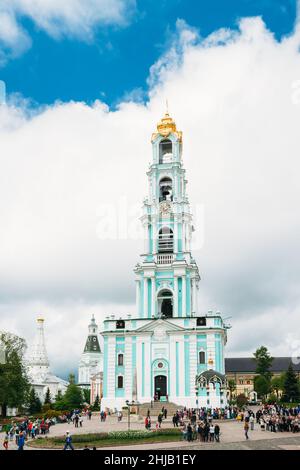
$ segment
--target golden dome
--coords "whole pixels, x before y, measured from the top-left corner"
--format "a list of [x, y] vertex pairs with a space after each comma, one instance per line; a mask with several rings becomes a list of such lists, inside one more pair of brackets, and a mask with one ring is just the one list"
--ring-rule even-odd
[[38, 323], [43, 323], [44, 322], [44, 318], [40, 317], [38, 317], [37, 320]]
[[164, 117], [158, 122], [157, 127], [157, 132], [153, 133], [151, 141], [155, 140], [158, 135], [160, 135], [164, 137], [166, 137], [171, 133], [172, 133], [176, 134], [177, 138], [181, 141], [182, 137], [182, 132], [177, 130], [175, 121], [170, 116], [168, 112], [169, 111], [166, 111]]

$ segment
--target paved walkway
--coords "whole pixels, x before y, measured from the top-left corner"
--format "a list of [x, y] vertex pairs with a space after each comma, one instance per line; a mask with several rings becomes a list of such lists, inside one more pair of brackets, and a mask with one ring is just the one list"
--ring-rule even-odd
[[[117, 446], [106, 448], [113, 450], [135, 450], [144, 449], [148, 450], [155, 449], [160, 450], [169, 449], [192, 450], [243, 449], [279, 449], [283, 450], [294, 449], [300, 450], [300, 434], [282, 433], [273, 433], [266, 431], [262, 431], [256, 424], [254, 431], [249, 431], [250, 440], [246, 441], [243, 428], [243, 424], [236, 421], [225, 421], [219, 421], [221, 432], [221, 443], [201, 443], [200, 441], [189, 443], [185, 441], [125, 446]], [[93, 416], [91, 420], [84, 419], [83, 428], [75, 428], [73, 424], [58, 424], [52, 427], [50, 431], [49, 437], [62, 436], [68, 431], [72, 434], [84, 434], [88, 433], [112, 431], [127, 430], [128, 426], [127, 417], [124, 418], [122, 422], [118, 422], [116, 417], [108, 417], [106, 422], [101, 423], [99, 417]], [[131, 429], [144, 429], [144, 424], [143, 420], [137, 422], [136, 417], [132, 417], [130, 425]], [[162, 427], [172, 428], [171, 418], [164, 421]], [[0, 433], [0, 440], [1, 450], [3, 450], [2, 446], [4, 434]], [[14, 443], [9, 443], [10, 450], [17, 449]]]

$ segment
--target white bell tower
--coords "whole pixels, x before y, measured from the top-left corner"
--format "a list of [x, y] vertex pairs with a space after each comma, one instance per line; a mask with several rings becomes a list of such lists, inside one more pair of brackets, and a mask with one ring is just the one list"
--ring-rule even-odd
[[50, 372], [50, 366], [47, 354], [45, 341], [44, 330], [44, 319], [40, 317], [37, 320], [37, 330], [33, 346], [32, 353], [29, 359], [30, 375], [40, 379], [47, 376]]

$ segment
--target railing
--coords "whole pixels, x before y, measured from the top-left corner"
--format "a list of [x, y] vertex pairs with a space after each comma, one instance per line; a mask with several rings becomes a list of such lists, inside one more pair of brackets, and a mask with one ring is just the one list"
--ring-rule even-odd
[[156, 260], [157, 264], [172, 264], [172, 263], [174, 260], [174, 254], [157, 254], [157, 256]]

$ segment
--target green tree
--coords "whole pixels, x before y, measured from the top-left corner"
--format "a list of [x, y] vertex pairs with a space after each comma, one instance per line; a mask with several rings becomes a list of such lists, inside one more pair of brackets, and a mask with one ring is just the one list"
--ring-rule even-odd
[[51, 397], [51, 395], [49, 387], [48, 386], [45, 396], [44, 404], [47, 405], [45, 404], [50, 404], [50, 406], [52, 402]]
[[230, 397], [229, 397], [230, 399], [230, 403], [232, 400], [233, 393], [236, 391], [236, 382], [232, 379], [228, 381], [228, 386]]
[[41, 412], [42, 406], [41, 402], [34, 389], [35, 388], [31, 388], [28, 399], [28, 410], [30, 414], [33, 414]]
[[65, 393], [62, 399], [63, 404], [65, 405], [65, 409], [69, 410], [78, 409], [82, 407], [83, 405], [83, 396], [81, 388], [76, 385], [73, 380], [71, 380]]
[[271, 384], [269, 379], [262, 375], [259, 375], [254, 378], [254, 390], [257, 392], [258, 396], [259, 397], [264, 399], [265, 401], [266, 396], [270, 393], [271, 389]]
[[89, 404], [90, 402], [90, 390], [86, 388], [85, 387], [82, 391], [83, 393], [84, 401]]
[[290, 363], [288, 369], [285, 374], [283, 384], [283, 395], [282, 400], [286, 402], [295, 402], [299, 401], [300, 397], [299, 388], [299, 384], [297, 378], [297, 377], [293, 368], [292, 363]]
[[271, 391], [274, 392], [277, 402], [279, 398], [279, 392], [283, 390], [284, 375], [280, 375], [282, 376], [276, 376], [271, 379]]
[[272, 375], [270, 371], [271, 365], [272, 367], [273, 358], [270, 354], [268, 350], [265, 346], [260, 346], [262, 347], [258, 348], [254, 354], [254, 359], [256, 363], [256, 373], [259, 375], [263, 376], [267, 379], [270, 380]]
[[95, 411], [99, 411], [100, 409], [100, 401], [98, 393], [95, 400], [95, 401], [92, 407], [92, 410]]
[[24, 405], [30, 387], [23, 360], [26, 349], [26, 345], [25, 341], [17, 336], [7, 333], [2, 333], [0, 336], [0, 346], [4, 353], [1, 361], [0, 359], [0, 403], [3, 416], [6, 416], [7, 407], [13, 407], [20, 408]]
[[57, 393], [56, 397], [55, 395], [55, 400], [53, 404], [53, 408], [58, 411], [65, 410], [66, 410], [66, 408], [63, 395], [61, 391], [59, 390]]

